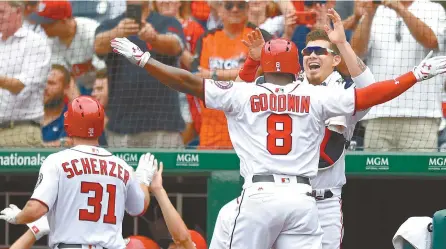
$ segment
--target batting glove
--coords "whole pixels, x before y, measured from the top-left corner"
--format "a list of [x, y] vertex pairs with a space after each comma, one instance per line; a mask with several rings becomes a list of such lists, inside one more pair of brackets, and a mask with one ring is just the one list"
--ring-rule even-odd
[[151, 55], [149, 52], [144, 52], [136, 45], [130, 41], [126, 38], [116, 38], [111, 41], [111, 47], [113, 48], [113, 52], [123, 55], [125, 57], [132, 63], [139, 66], [139, 67], [143, 68], [149, 59], [150, 59]]
[[0, 219], [2, 219], [12, 224], [16, 224], [16, 216], [22, 211], [16, 205], [12, 204], [10, 204], [9, 207], [8, 207], [4, 209], [0, 212]]
[[145, 153], [147, 154], [142, 155], [139, 161], [138, 166], [135, 172], [136, 178], [140, 181], [138, 182], [142, 183], [147, 186], [150, 186], [151, 183], [154, 175], [157, 169], [156, 165], [158, 165], [157, 161], [154, 156], [150, 153]]
[[445, 73], [446, 71], [446, 56], [438, 56], [431, 58], [429, 57], [432, 57], [433, 51], [430, 51], [430, 52], [422, 62], [412, 70], [412, 71], [417, 79], [418, 82], [429, 79], [439, 74]]
[[49, 233], [50, 232], [48, 220], [46, 216], [46, 215], [34, 222], [28, 223], [27, 225], [35, 236], [36, 240], [38, 240]]

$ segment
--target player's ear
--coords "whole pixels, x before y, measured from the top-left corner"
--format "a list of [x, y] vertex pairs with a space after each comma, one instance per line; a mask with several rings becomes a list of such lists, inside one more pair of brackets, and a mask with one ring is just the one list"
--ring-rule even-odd
[[341, 62], [341, 60], [342, 60], [340, 55], [336, 55], [333, 57], [333, 61], [332, 66], [334, 67], [338, 66]]

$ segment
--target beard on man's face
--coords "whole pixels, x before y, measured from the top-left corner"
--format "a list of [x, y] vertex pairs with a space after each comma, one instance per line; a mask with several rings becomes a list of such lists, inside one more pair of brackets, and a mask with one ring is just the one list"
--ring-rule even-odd
[[63, 102], [64, 98], [62, 95], [61, 97], [55, 98], [51, 100], [50, 100], [46, 103], [44, 105], [45, 108], [50, 109], [56, 108], [60, 106]]

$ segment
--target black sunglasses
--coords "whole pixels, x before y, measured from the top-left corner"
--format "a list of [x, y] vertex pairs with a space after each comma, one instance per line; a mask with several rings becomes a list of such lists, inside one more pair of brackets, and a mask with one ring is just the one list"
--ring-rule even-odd
[[246, 7], [246, 2], [240, 2], [236, 3], [232, 2], [228, 2], [224, 3], [224, 8], [228, 11], [232, 10], [235, 7], [233, 6], [237, 6], [237, 9], [242, 10], [244, 10]]
[[305, 56], [310, 56], [313, 52], [317, 55], [327, 55], [330, 53], [334, 55], [336, 55], [336, 53], [332, 50], [331, 49], [317, 46], [313, 46], [311, 47], [307, 47], [302, 50], [302, 55]]

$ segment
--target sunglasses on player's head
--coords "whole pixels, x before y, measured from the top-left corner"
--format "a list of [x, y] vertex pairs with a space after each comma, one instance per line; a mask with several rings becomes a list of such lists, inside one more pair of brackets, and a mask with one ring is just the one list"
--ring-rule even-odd
[[302, 55], [305, 56], [310, 56], [313, 52], [317, 55], [327, 55], [330, 53], [334, 55], [336, 55], [336, 52], [328, 48], [321, 47], [317, 46], [310, 46], [312, 47], [307, 47], [302, 50]]
[[224, 4], [224, 8], [228, 11], [232, 10], [235, 7], [233, 6], [237, 6], [237, 9], [242, 10], [244, 10], [246, 7], [246, 2], [236, 2], [238, 3], [230, 2], [225, 2]]

